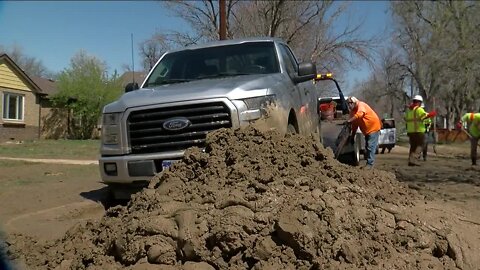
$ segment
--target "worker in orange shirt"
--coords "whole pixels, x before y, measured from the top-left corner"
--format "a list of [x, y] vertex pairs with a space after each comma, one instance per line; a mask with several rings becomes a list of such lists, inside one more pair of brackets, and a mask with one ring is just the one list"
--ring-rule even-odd
[[356, 131], [359, 127], [362, 133], [365, 137], [365, 146], [366, 156], [367, 162], [365, 168], [368, 169], [372, 169], [374, 165], [375, 159], [375, 153], [378, 145], [378, 141], [381, 127], [381, 121], [378, 116], [375, 112], [369, 105], [364, 102], [360, 101], [355, 97], [352, 96], [347, 99], [347, 104], [349, 108], [350, 112], [350, 117], [347, 122], [352, 124], [352, 136], [355, 136]]

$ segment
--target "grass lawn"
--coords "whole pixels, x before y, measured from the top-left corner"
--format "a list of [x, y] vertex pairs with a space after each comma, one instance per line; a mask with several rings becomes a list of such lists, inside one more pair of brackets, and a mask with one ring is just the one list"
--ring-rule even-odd
[[98, 159], [100, 140], [39, 140], [37, 141], [25, 141], [19, 144], [13, 143], [4, 143], [0, 144], [0, 156], [9, 157], [38, 158], [67, 159], [92, 160]]
[[98, 165], [75, 165], [57, 164], [35, 163], [23, 161], [4, 160], [0, 160], [0, 194], [10, 187], [15, 186], [28, 186], [34, 184], [38, 184], [56, 181], [68, 182], [73, 180], [78, 181], [85, 181], [85, 179], [100, 179], [98, 169]]

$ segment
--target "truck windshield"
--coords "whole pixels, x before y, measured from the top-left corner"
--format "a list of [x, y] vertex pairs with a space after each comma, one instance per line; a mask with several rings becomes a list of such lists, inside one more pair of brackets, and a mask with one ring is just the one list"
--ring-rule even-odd
[[276, 55], [275, 47], [273, 42], [251, 42], [239, 44], [213, 47], [174, 52], [165, 55], [155, 68], [143, 87], [184, 82], [209, 78], [213, 78], [244, 75], [278, 73], [280, 70], [278, 61]]

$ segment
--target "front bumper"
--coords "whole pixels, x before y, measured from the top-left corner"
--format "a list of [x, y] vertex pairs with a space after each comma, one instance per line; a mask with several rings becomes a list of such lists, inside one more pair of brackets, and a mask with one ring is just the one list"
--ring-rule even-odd
[[[110, 156], [104, 156], [99, 159], [99, 165], [102, 181], [107, 184], [115, 183], [122, 184], [130, 184], [136, 182], [149, 182], [152, 177], [163, 170], [162, 161], [168, 161], [181, 159], [184, 155], [184, 151], [177, 151], [173, 152], [168, 152], [148, 154], [138, 155]], [[114, 166], [115, 170], [111, 170]], [[108, 171], [107, 168], [111, 168]]]

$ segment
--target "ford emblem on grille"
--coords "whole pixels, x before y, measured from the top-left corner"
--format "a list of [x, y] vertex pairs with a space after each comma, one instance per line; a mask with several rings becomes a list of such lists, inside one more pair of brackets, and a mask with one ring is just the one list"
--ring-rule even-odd
[[177, 117], [175, 118], [171, 118], [166, 120], [163, 124], [163, 128], [170, 131], [175, 131], [180, 130], [186, 128], [191, 125], [191, 123], [187, 118], [181, 117]]

